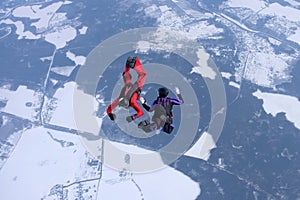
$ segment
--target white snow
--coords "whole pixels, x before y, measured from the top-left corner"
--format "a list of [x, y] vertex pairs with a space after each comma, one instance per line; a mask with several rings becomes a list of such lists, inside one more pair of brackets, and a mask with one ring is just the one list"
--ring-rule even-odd
[[206, 21], [200, 21], [189, 25], [185, 27], [185, 31], [183, 32], [188, 38], [195, 39], [201, 38], [212, 39], [220, 39], [224, 38], [218, 35], [223, 32], [223, 29], [215, 27], [214, 25], [209, 23]]
[[[156, 5], [152, 5], [144, 9], [145, 14], [150, 17], [156, 18], [158, 23], [159, 27], [167, 27], [175, 31], [177, 31], [189, 38], [194, 39], [212, 37], [219, 37], [219, 34], [223, 32], [223, 28], [218, 28], [212, 24], [208, 23], [206, 20], [214, 16], [208, 13], [203, 14], [194, 10], [187, 10], [191, 16], [181, 16], [174, 11], [173, 11], [171, 7], [166, 6], [166, 5], [158, 7]], [[190, 22], [195, 20], [193, 19], [198, 19], [199, 21], [192, 23]], [[182, 3], [178, 3], [182, 7]], [[205, 20], [199, 20], [200, 19], [207, 19]], [[186, 8], [181, 8], [184, 9]]]
[[144, 9], [144, 13], [148, 16], [154, 18], [156, 18], [159, 14], [160, 16], [161, 10], [154, 4], [150, 6], [149, 6]]
[[271, 114], [275, 117], [277, 114], [282, 112], [285, 113], [287, 120], [293, 123], [294, 123], [295, 127], [299, 129], [300, 129], [300, 101], [295, 97], [287, 95], [282, 94], [278, 94], [262, 92], [258, 89], [257, 91], [252, 94], [259, 99], [263, 99], [263, 107], [266, 113]]
[[281, 5], [278, 3], [271, 3], [273, 4], [269, 4], [269, 6], [264, 9], [260, 12], [260, 14], [265, 15], [275, 16], [285, 18], [290, 21], [295, 22], [299, 22], [300, 20], [299, 15], [300, 17], [300, 10], [295, 8]]
[[[0, 118], [2, 118], [2, 126], [0, 126], [0, 134], [4, 134], [8, 136], [6, 138], [6, 136], [0, 140], [0, 153], [1, 157], [0, 162], [0, 171], [2, 168], [7, 160], [13, 152], [14, 148], [18, 142], [23, 132], [23, 130], [13, 130], [14, 132], [9, 135], [7, 135], [8, 130], [10, 132], [11, 132], [13, 127], [13, 124], [11, 118], [4, 115]], [[5, 142], [3, 142], [3, 140], [5, 137]]]
[[87, 26], [83, 26], [83, 27], [79, 29], [79, 33], [82, 35], [86, 34], [86, 33], [88, 29], [88, 27]]
[[268, 37], [268, 41], [272, 44], [278, 46], [281, 44], [281, 41], [279, 41], [271, 37]]
[[53, 58], [53, 56], [49, 56], [45, 57], [41, 57], [40, 60], [44, 62], [47, 61], [51, 61]]
[[24, 31], [24, 26], [23, 22], [19, 21], [12, 21], [11, 19], [8, 19], [0, 21], [2, 23], [7, 24], [11, 24], [16, 26], [16, 33], [18, 36], [19, 41], [21, 39], [38, 39], [41, 37], [38, 35], [36, 35], [29, 31]]
[[248, 8], [254, 11], [255, 12], [256, 12], [267, 6], [265, 1], [261, 0], [242, 1], [238, 0], [230, 0], [225, 3], [230, 7], [236, 8], [237, 7], [244, 8]]
[[54, 86], [55, 85], [58, 83], [58, 80], [52, 79], [50, 77], [50, 80]]
[[49, 22], [58, 9], [62, 6], [63, 2], [56, 2], [46, 7], [42, 8], [42, 5], [24, 6], [16, 7], [18, 8], [14, 9], [12, 13], [14, 17], [28, 18], [33, 19], [38, 19], [38, 21], [31, 24], [31, 25], [36, 27], [38, 31], [39, 30], [44, 30], [48, 28]]
[[64, 0], [63, 4], [66, 5], [74, 3], [72, 1]]
[[170, 199], [174, 200], [191, 199], [196, 199], [200, 193], [200, 188], [199, 184], [187, 176], [176, 170], [169, 167], [162, 170], [152, 173], [135, 175], [134, 178], [135, 181], [139, 186], [142, 190], [142, 193], [145, 199]]
[[221, 12], [220, 16], [230, 21], [243, 29], [253, 33], [257, 33], [260, 31], [256, 31], [249, 28], [245, 25], [234, 19], [222, 13]]
[[[30, 129], [23, 133], [21, 138], [13, 153], [8, 160], [0, 172], [0, 184], [6, 187], [0, 187], [1, 197], [4, 199], [39, 199], [48, 197], [52, 187], [59, 184], [67, 185], [76, 181], [96, 178], [100, 176], [100, 172], [86, 163], [91, 159], [82, 145], [78, 136], [73, 134], [48, 129], [41, 127]], [[144, 196], [145, 199], [194, 199], [200, 194], [200, 189], [199, 184], [180, 172], [170, 167], [151, 173], [135, 174], [128, 171], [115, 171], [103, 165], [102, 174], [99, 187], [88, 191], [92, 194], [97, 189], [99, 199], [139, 199]], [[62, 145], [59, 141], [71, 144], [67, 146]], [[52, 139], [49, 133], [54, 137], [57, 141]], [[68, 194], [69, 198], [76, 194]], [[72, 189], [76, 192], [76, 188]], [[77, 192], [80, 192], [78, 187]], [[83, 182], [83, 188], [85, 183]]]
[[227, 72], [221, 72], [222, 77], [226, 78], [227, 79], [231, 79], [229, 78], [233, 75], [231, 73]]
[[300, 44], [300, 28], [298, 27], [294, 34], [291, 35], [287, 37], [287, 39], [295, 42], [299, 44]]
[[1, 111], [6, 112], [10, 114], [15, 115], [22, 118], [31, 120], [32, 121], [37, 121], [38, 119], [39, 109], [41, 105], [41, 100], [42, 94], [36, 91], [29, 89], [25, 86], [19, 86], [16, 91], [12, 91], [8, 89], [2, 88], [0, 88], [0, 100], [8, 101], [7, 102], [5, 107], [0, 109]]
[[215, 79], [216, 75], [216, 73], [210, 66], [209, 68], [208, 62], [207, 64], [209, 58], [209, 54], [204, 51], [206, 50], [202, 49], [198, 49], [197, 53], [198, 59], [197, 64], [199, 65], [193, 67], [191, 73], [197, 73], [204, 77], [211, 79]]
[[296, 7], [300, 7], [300, 2], [298, 2], [294, 0], [285, 0], [285, 2], [289, 3], [291, 5]]
[[216, 148], [216, 145], [210, 133], [204, 132], [198, 140], [184, 155], [187, 156], [197, 158], [204, 160], [208, 160], [210, 156], [210, 151], [215, 148]]
[[[125, 169], [131, 171], [135, 173], [148, 173], [156, 171], [167, 167], [163, 161], [160, 154], [155, 151], [151, 151], [138, 147], [135, 145], [127, 145], [120, 143], [112, 142], [104, 139], [103, 142], [104, 146], [103, 161], [110, 167], [114, 169], [121, 170]], [[96, 156], [100, 154], [97, 146], [99, 146], [99, 142], [93, 143], [93, 141], [87, 141], [89, 142], [84, 141], [89, 148], [89, 152]], [[124, 158], [129, 155], [129, 162], [124, 159]]]
[[[171, 52], [178, 49], [182, 49], [184, 44], [186, 44], [187, 40], [186, 34], [183, 33], [178, 31], [176, 32], [171, 32], [165, 29], [161, 28], [160, 27], [152, 37], [150, 42], [148, 41], [142, 40], [137, 43], [137, 51], [145, 53], [149, 51], [150, 49], [156, 51], [166, 50], [165, 51]], [[209, 55], [204, 49], [200, 48], [196, 49], [195, 49], [198, 60], [196, 63], [198, 65], [193, 67], [190, 73], [195, 73], [199, 74], [204, 77], [211, 79], [215, 79], [216, 75], [216, 73], [208, 64]]]
[[51, 71], [61, 75], [69, 77], [74, 69], [76, 67], [74, 66], [65, 66], [63, 67], [53, 67], [52, 66]]
[[132, 180], [128, 178], [126, 179], [120, 177], [118, 172], [116, 171], [113, 173], [104, 173], [103, 177], [104, 181], [100, 181], [99, 189], [100, 188], [98, 195], [99, 199], [130, 199], [135, 200], [142, 199], [141, 197], [141, 193], [137, 187]]
[[[103, 170], [102, 181], [100, 181], [100, 188], [98, 196], [102, 199], [170, 199], [195, 199], [200, 193], [200, 188], [198, 184], [185, 175], [178, 171], [170, 167], [166, 166], [165, 168], [149, 173], [142, 173], [136, 174], [124, 169], [124, 173], [128, 173], [124, 176], [120, 176], [120, 171], [111, 170], [110, 168], [104, 167]], [[148, 150], [139, 149], [139, 147], [135, 147], [136, 152], [143, 152]], [[125, 146], [127, 145], [113, 143], [118, 146], [120, 145]]]
[[74, 61], [76, 66], [80, 65], [84, 65], [86, 60], [86, 57], [84, 56], [77, 56], [73, 53], [71, 51], [67, 51], [66, 53], [66, 57], [73, 61]]
[[[158, 23], [160, 27], [166, 27], [171, 28], [174, 30], [184, 30], [184, 23], [185, 25], [184, 19], [175, 12], [171, 8], [167, 6], [165, 7], [168, 7], [168, 11], [167, 8], [163, 13], [160, 9], [160, 11], [159, 15], [156, 16], [157, 20]], [[146, 14], [147, 16], [147, 13]]]
[[[197, 10], [197, 6], [195, 9], [191, 8], [190, 3], [186, 1], [175, 1], [173, 0], [173, 1], [176, 5], [178, 7], [184, 12], [188, 15], [193, 17], [195, 19], [207, 19], [212, 18], [214, 17], [212, 13], [208, 12], [205, 12]], [[199, 2], [198, 3], [199, 5]]]
[[2, 120], [2, 127], [3, 127], [7, 124], [9, 120], [8, 117], [7, 118], [4, 114], [1, 118]]
[[[125, 144], [116, 142], [108, 141], [117, 148], [121, 150], [122, 151], [130, 153], [138, 154], [143, 155], [151, 153], [155, 153], [154, 152], [146, 149], [140, 148], [135, 145]], [[157, 153], [158, 155], [160, 154], [158, 153]]]
[[272, 88], [279, 83], [289, 80], [291, 77], [289, 74], [289, 70], [290, 66], [287, 63], [290, 58], [283, 55], [277, 55], [273, 52], [267, 52], [251, 52], [247, 60], [246, 67], [245, 72], [244, 70], [243, 78], [249, 80], [253, 83], [261, 86], [268, 87]]
[[238, 83], [231, 81], [230, 80], [229, 85], [234, 87], [238, 89], [240, 89], [240, 85]]
[[51, 70], [52, 71], [58, 74], [65, 76], [70, 76], [72, 72], [75, 68], [76, 66], [83, 65], [85, 64], [86, 58], [85, 56], [77, 56], [73, 53], [71, 51], [67, 51], [66, 53], [66, 57], [73, 61], [76, 64], [73, 66], [55, 67], [52, 67]]
[[[221, 38], [220, 34], [224, 31], [222, 28], [218, 28], [212, 24], [207, 21], [209, 18], [214, 17], [210, 14], [206, 14], [200, 13], [194, 10], [189, 13], [195, 15], [195, 17], [186, 15], [181, 16], [175, 11], [170, 7], [166, 5], [159, 6], [153, 5], [149, 6], [144, 9], [145, 15], [156, 19], [159, 27], [160, 27], [154, 35], [153, 37], [147, 40], [143, 40], [139, 41], [137, 47], [137, 51], [140, 52], [146, 53], [150, 50], [155, 51], [159, 51], [164, 50], [168, 52], [172, 52], [176, 50], [181, 50], [185, 45], [189, 39], [194, 41], [201, 38]], [[193, 73], [194, 72], [199, 73], [205, 77], [214, 78], [214, 73], [206, 64], [204, 65], [195, 66]], [[199, 58], [198, 63], [204, 64], [206, 60], [201, 60], [204, 58]], [[164, 27], [173, 31], [175, 31], [171, 34], [164, 30]], [[198, 55], [203, 56], [202, 50], [198, 50]], [[199, 20], [202, 15], [203, 20]]]
[[142, 40], [137, 43], [137, 51], [145, 53], [149, 51], [150, 49], [154, 51], [159, 51], [164, 50], [168, 52], [171, 52], [177, 49], [181, 49], [182, 48], [184, 44], [186, 44], [187, 37], [183, 36], [180, 32], [172, 32], [172, 34], [167, 30], [163, 28], [158, 28], [157, 30], [148, 41], [146, 40]]
[[[72, 3], [69, 1], [58, 1], [60, 2], [55, 2], [45, 7], [39, 4], [30, 6], [22, 6], [15, 8], [12, 12], [12, 16], [20, 18], [28, 18], [34, 21], [30, 25], [36, 27], [36, 32], [35, 34], [29, 31], [23, 31], [26, 30], [22, 21], [13, 21], [10, 19], [0, 21], [1, 23], [12, 24], [16, 26], [16, 34], [19, 35], [18, 39], [35, 39], [44, 38], [48, 42], [56, 46], [57, 50], [58, 49], [65, 47], [68, 42], [72, 40], [77, 36], [77, 32], [76, 28], [72, 27], [67, 21], [69, 20], [66, 15], [66, 13], [61, 13], [57, 12], [62, 5]], [[84, 26], [81, 32], [83, 33], [87, 30]]]
[[[74, 90], [77, 90], [77, 86], [75, 82], [69, 82], [65, 84], [63, 88], [59, 88], [54, 95], [53, 100], [55, 101], [50, 104], [55, 104], [55, 108], [47, 113], [47, 118], [51, 118], [49, 123], [55, 125], [56, 125], [67, 128], [78, 130], [77, 124], [76, 124], [75, 120], [73, 104], [74, 100], [73, 101], [74, 95]], [[91, 113], [88, 113], [88, 117], [89, 116], [97, 120], [100, 127], [102, 120], [99, 118], [95, 117], [95, 112]], [[88, 96], [92, 98], [93, 98], [94, 102], [95, 110], [93, 111], [96, 111], [96, 106], [98, 106], [98, 104], [95, 97], [91, 97], [90, 95], [85, 94], [82, 92], [83, 97]], [[44, 110], [48, 110], [46, 107]]]
[[166, 5], [162, 6], [159, 6], [160, 11], [162, 12], [166, 12], [171, 10], [171, 8]]
[[45, 36], [45, 40], [50, 43], [54, 44], [56, 47], [56, 49], [64, 48], [68, 42], [76, 38], [77, 34], [76, 29], [69, 25], [66, 25], [63, 29], [59, 29], [54, 32], [47, 33]]
[[[30, 129], [23, 133], [22, 136], [12, 154], [0, 172], [0, 185], [5, 185], [5, 187], [0, 187], [1, 198], [6, 199], [39, 199], [48, 194], [53, 186], [57, 184], [66, 184], [68, 181], [73, 182], [82, 179], [90, 178], [92, 169], [87, 167], [87, 158], [85, 149], [82, 146], [77, 135], [50, 130], [41, 127]], [[73, 143], [73, 146], [64, 147], [58, 142], [53, 140], [47, 132], [49, 132], [57, 139]]]

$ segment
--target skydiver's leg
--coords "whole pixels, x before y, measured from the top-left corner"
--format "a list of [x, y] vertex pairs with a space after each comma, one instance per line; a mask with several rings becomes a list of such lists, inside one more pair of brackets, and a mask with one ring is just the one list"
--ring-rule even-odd
[[173, 123], [173, 122], [172, 118], [168, 117], [163, 127], [162, 131], [169, 134], [172, 132], [175, 127]]
[[138, 128], [142, 129], [144, 132], [148, 133], [154, 131], [158, 129], [156, 123], [152, 122], [151, 122], [148, 120], [144, 120], [142, 121], [138, 124]]
[[162, 131], [169, 134], [173, 131], [174, 127], [175, 127], [174, 124], [171, 124], [167, 122], [168, 123], [165, 123], [163, 128]]
[[137, 101], [137, 100], [139, 96], [139, 95], [136, 91], [132, 96], [130, 102], [131, 108], [132, 106], [135, 110], [136, 112], [137, 113], [132, 116], [128, 116], [127, 119], [127, 121], [130, 122], [133, 120], [135, 120], [135, 119], [140, 117], [143, 116], [144, 112], [143, 112], [141, 107], [139, 105]]
[[145, 120], [141, 122], [138, 126], [140, 128], [146, 132], [146, 133], [154, 131], [159, 129], [164, 128], [167, 118], [166, 111], [164, 107], [158, 104], [156, 104], [154, 108], [154, 112], [153, 116], [151, 120], [153, 121], [149, 122], [149, 120]]
[[163, 127], [166, 121], [167, 117], [165, 108], [161, 105], [160, 104], [156, 104], [154, 108], [154, 113], [152, 117], [152, 121], [157, 125], [157, 129]]
[[144, 69], [141, 64], [140, 65], [136, 65], [134, 69], [137, 72], [138, 76], [136, 83], [137, 83], [140, 89], [142, 89], [142, 87], [143, 87], [146, 80], [148, 74], [147, 73]]

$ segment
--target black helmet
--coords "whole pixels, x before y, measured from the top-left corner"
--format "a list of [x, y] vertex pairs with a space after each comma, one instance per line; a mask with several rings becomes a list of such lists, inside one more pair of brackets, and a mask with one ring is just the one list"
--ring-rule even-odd
[[165, 87], [160, 88], [158, 89], [158, 93], [159, 97], [164, 97], [168, 96], [169, 92], [169, 90]]
[[136, 61], [136, 57], [130, 57], [130, 56], [127, 58], [126, 65], [127, 66], [133, 69], [135, 65]]

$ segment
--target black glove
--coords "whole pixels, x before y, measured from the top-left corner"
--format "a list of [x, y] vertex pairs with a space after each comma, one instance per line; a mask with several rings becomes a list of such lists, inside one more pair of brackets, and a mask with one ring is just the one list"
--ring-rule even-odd
[[114, 121], [116, 119], [116, 115], [112, 113], [109, 113], [108, 115], [111, 120]]
[[126, 62], [126, 66], [132, 68], [132, 70], [135, 66], [136, 61], [136, 57], [128, 57], [127, 61]]
[[129, 123], [134, 120], [133, 116], [127, 116], [126, 119], [128, 123]]

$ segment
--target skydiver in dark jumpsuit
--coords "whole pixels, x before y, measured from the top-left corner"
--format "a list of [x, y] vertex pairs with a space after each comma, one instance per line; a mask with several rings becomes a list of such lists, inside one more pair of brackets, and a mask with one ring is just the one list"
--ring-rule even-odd
[[155, 130], [161, 129], [162, 131], [167, 133], [169, 134], [173, 131], [174, 127], [173, 120], [174, 115], [172, 114], [173, 105], [180, 105], [184, 102], [181, 94], [178, 88], [176, 88], [176, 93], [178, 97], [178, 99], [168, 97], [169, 91], [167, 88], [163, 87], [158, 89], [158, 95], [157, 99], [153, 102], [151, 106], [147, 105], [145, 99], [141, 97], [140, 99], [144, 108], [148, 111], [150, 112], [154, 111], [154, 114], [152, 118], [151, 123], [149, 120], [145, 120], [139, 123], [138, 127], [145, 131], [146, 132], [151, 132]]

